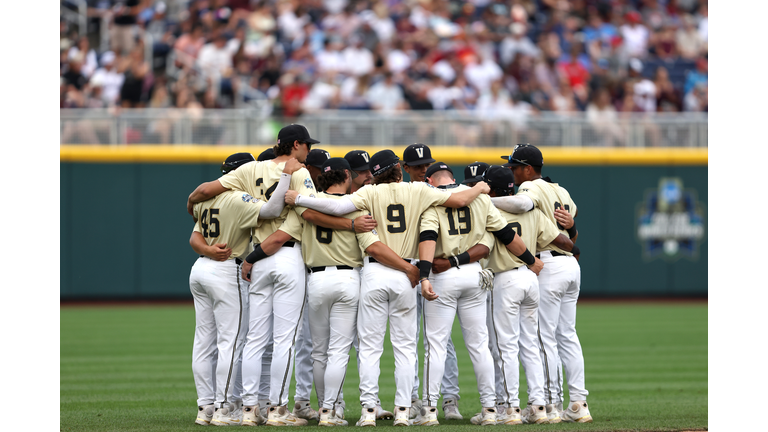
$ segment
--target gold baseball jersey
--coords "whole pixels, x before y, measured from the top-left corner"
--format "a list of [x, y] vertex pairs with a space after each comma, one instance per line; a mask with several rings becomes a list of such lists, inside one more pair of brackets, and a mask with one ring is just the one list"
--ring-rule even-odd
[[[543, 212], [537, 209], [520, 214], [514, 214], [499, 210], [502, 216], [512, 227], [521, 238], [531, 253], [536, 254], [555, 239], [559, 235], [559, 231]], [[513, 269], [525, 265], [523, 261], [511, 253], [502, 242], [496, 239], [495, 244], [490, 253], [487, 266], [497, 273]]]
[[[482, 194], [466, 207], [456, 209], [439, 206], [429, 208], [422, 214], [421, 231], [434, 231], [438, 233], [438, 239], [436, 243], [435, 257], [444, 258], [461, 254], [480, 242], [486, 233], [498, 231], [504, 228], [507, 224], [496, 207], [492, 203], [489, 196]], [[457, 187], [446, 189], [450, 194], [470, 189], [462, 184]]]
[[[270, 160], [261, 162], [249, 162], [221, 177], [219, 181], [226, 188], [236, 190], [243, 190], [260, 200], [267, 201], [275, 190], [285, 166], [285, 162], [279, 163]], [[262, 220], [253, 230], [253, 244], [259, 244], [278, 229], [284, 221], [290, 211], [290, 206], [286, 206], [278, 218]], [[301, 168], [292, 174], [291, 181], [289, 189], [294, 190], [303, 195], [314, 197], [316, 192], [310, 175], [307, 169]], [[307, 209], [303, 207], [293, 207], [299, 216]]]
[[259, 213], [265, 202], [255, 198], [246, 192], [233, 190], [225, 192], [213, 198], [194, 205], [193, 211], [194, 217], [198, 219], [193, 230], [201, 233], [207, 244], [211, 245], [219, 243], [226, 243], [232, 250], [231, 259], [238, 258], [244, 259], [250, 251], [249, 245], [251, 233], [251, 228], [257, 225]]
[[[562, 208], [568, 211], [573, 215], [576, 215], [577, 208], [570, 195], [567, 190], [555, 183], [550, 183], [542, 179], [537, 179], [522, 183], [519, 187], [517, 193], [528, 196], [534, 202], [534, 208], [541, 210], [558, 229], [566, 236], [570, 237], [566, 230], [559, 225], [554, 217], [554, 213], [555, 209]], [[563, 250], [553, 245], [549, 245], [540, 250], [550, 250], [572, 256], [572, 253]]]
[[[353, 267], [359, 267], [363, 265], [362, 256], [364, 250], [374, 243], [379, 240], [375, 230], [370, 232], [356, 233], [346, 230], [336, 230], [323, 228], [303, 219], [294, 212], [291, 212], [279, 229], [302, 242], [301, 248], [304, 262], [309, 267], [345, 265]], [[338, 199], [346, 195], [329, 194], [324, 192], [317, 195], [321, 198]], [[355, 211], [341, 217], [353, 219], [368, 213], [361, 211]]]
[[349, 197], [357, 209], [367, 211], [378, 223], [378, 235], [381, 241], [402, 258], [417, 259], [420, 228], [419, 219], [424, 211], [434, 205], [441, 205], [449, 198], [449, 194], [423, 182], [399, 183], [367, 185], [357, 191]]

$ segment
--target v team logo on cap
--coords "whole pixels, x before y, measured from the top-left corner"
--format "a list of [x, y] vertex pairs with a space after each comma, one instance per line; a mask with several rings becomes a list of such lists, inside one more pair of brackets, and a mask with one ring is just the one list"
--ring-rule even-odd
[[367, 153], [361, 153], [361, 155], [364, 159], [367, 164], [369, 161], [369, 157]]
[[473, 176], [477, 176], [477, 174], [478, 166], [470, 166], [470, 171], [472, 175]]

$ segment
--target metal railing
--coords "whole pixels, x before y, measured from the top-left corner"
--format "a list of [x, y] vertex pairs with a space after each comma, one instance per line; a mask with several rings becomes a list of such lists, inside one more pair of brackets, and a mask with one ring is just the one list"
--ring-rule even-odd
[[386, 114], [372, 111], [330, 110], [289, 118], [268, 116], [266, 110], [244, 108], [230, 109], [60, 109], [60, 136], [62, 144], [189, 144], [212, 145], [262, 145], [274, 142], [279, 127], [292, 123], [304, 124], [315, 138], [329, 145], [359, 145], [389, 147], [415, 142], [446, 146], [510, 146], [524, 141], [546, 146], [577, 147], [708, 147], [708, 119], [705, 113], [652, 114], [620, 113], [615, 121], [592, 122], [584, 113], [543, 113], [526, 117], [506, 117], [473, 111], [404, 111]]
[[78, 26], [78, 35], [83, 38], [87, 33], [87, 4], [86, 0], [68, 0], [69, 3], [77, 7], [77, 12], [64, 5], [63, 0], [60, 4], [60, 16], [69, 22]]

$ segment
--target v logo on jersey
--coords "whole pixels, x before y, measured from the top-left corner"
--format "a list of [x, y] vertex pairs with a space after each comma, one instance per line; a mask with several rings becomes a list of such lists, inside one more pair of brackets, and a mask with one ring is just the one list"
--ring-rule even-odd
[[361, 155], [364, 159], [367, 164], [369, 161], [369, 155], [366, 153], [362, 153]]
[[424, 149], [422, 148], [416, 148], [415, 150], [417, 153], [420, 159], [424, 157], [423, 155]]
[[472, 166], [470, 167], [470, 171], [472, 175], [473, 176], [477, 176], [477, 171], [478, 167], [476, 166]]

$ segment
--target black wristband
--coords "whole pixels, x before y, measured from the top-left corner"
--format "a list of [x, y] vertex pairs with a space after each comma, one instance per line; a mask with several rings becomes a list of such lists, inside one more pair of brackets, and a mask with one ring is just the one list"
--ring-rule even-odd
[[463, 252], [465, 253], [460, 254], [457, 256], [458, 264], [460, 265], [469, 264], [470, 260], [470, 256], [468, 252]]
[[535, 262], [535, 258], [527, 248], [524, 253], [517, 258], [519, 258], [527, 265], [533, 265]]
[[451, 267], [457, 267], [457, 269], [459, 265], [458, 258], [457, 256], [449, 256], [448, 259]]
[[575, 237], [578, 232], [576, 228], [576, 225], [574, 220], [574, 223], [572, 227], [566, 230], [568, 232], [569, 236], [569, 238], [573, 239]]
[[428, 278], [432, 267], [432, 262], [427, 261], [423, 260], [418, 261], [418, 266], [420, 275], [420, 279], [423, 278]]
[[571, 253], [575, 256], [580, 254], [580, 248], [579, 250], [578, 246], [574, 245], [571, 251]]
[[249, 254], [246, 258], [246, 262], [253, 264], [257, 261], [265, 258], [269, 256], [262, 250], [261, 245], [258, 245], [254, 251]]

